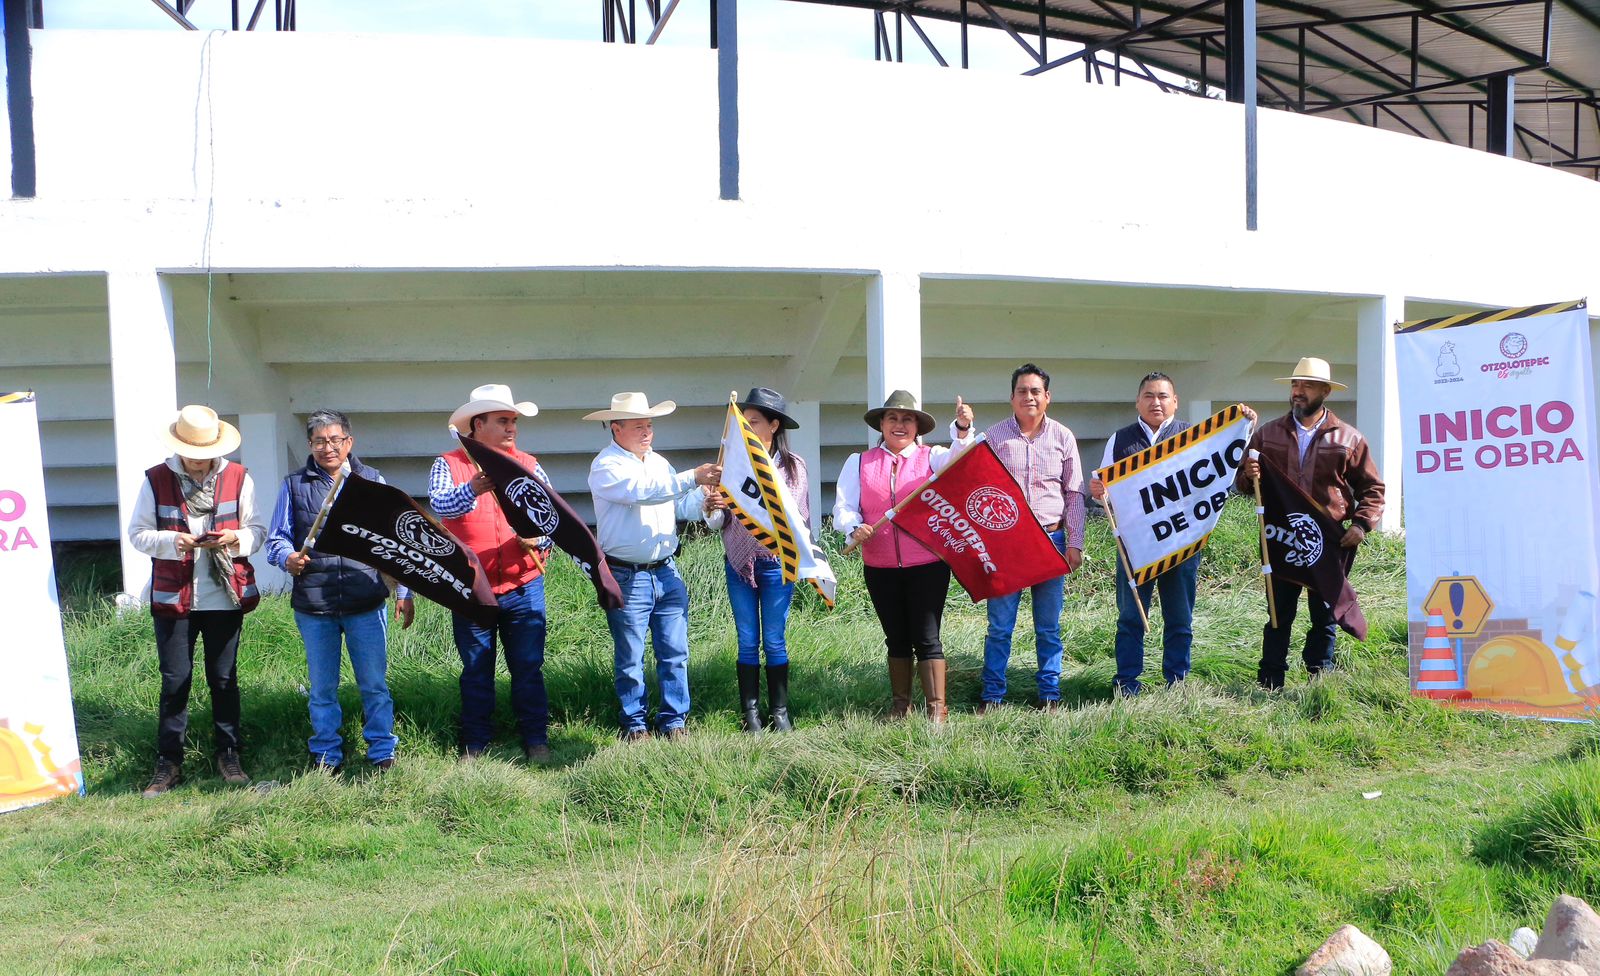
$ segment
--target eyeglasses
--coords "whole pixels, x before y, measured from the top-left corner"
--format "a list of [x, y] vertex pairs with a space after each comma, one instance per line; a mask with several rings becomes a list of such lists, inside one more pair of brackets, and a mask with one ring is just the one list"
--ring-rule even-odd
[[313, 450], [322, 450], [332, 448], [336, 449], [351, 439], [347, 434], [346, 436], [311, 439], [309, 443]]

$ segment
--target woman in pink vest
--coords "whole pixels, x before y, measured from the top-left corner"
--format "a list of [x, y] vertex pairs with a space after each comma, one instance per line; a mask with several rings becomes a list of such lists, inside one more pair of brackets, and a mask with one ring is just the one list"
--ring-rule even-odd
[[[902, 720], [910, 710], [913, 665], [918, 670], [930, 721], [943, 722], [946, 716], [945, 695], [946, 666], [940, 636], [942, 613], [950, 581], [950, 568], [931, 551], [891, 523], [873, 528], [887, 511], [910, 496], [952, 457], [949, 447], [922, 445], [920, 438], [935, 429], [935, 418], [918, 408], [915, 396], [901, 389], [892, 393], [881, 408], [867, 411], [863, 420], [882, 435], [878, 446], [847, 458], [837, 481], [837, 499], [833, 511], [834, 527], [861, 548], [866, 586], [885, 635], [892, 697], [889, 718]], [[971, 426], [971, 409], [957, 401], [957, 425]]]

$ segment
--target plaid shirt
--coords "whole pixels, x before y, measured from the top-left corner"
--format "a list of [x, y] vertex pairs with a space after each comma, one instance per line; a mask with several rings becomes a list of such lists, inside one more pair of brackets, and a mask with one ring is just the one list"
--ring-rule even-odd
[[1016, 419], [1013, 415], [987, 429], [985, 436], [998, 457], [1022, 488], [1032, 511], [1042, 526], [1060, 522], [1066, 534], [1066, 547], [1082, 550], [1084, 543], [1085, 509], [1083, 472], [1076, 440], [1070, 429], [1046, 416], [1040, 430], [1031, 440], [1022, 434]]

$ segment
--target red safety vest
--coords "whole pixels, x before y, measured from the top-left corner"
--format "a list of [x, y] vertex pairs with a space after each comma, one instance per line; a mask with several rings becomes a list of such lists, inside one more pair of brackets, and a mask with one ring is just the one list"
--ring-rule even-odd
[[[191, 549], [181, 560], [153, 559], [151, 609], [153, 614], [170, 617], [186, 617], [193, 605], [194, 554]], [[155, 523], [159, 530], [189, 533], [188, 508], [177, 474], [164, 463], [149, 468], [145, 473], [155, 500]], [[215, 530], [239, 530], [239, 500], [246, 469], [240, 464], [230, 463], [218, 473], [214, 490], [215, 508], [211, 528]], [[248, 558], [235, 557], [229, 581], [240, 602], [240, 608], [247, 613], [258, 605], [260, 597], [255, 582], [253, 568]]]
[[[477, 554], [494, 593], [500, 595], [532, 581], [542, 575], [542, 561], [526, 552], [506, 519], [496, 498], [491, 492], [480, 497], [473, 510], [460, 517], [442, 519], [443, 524], [468, 548]], [[455, 484], [469, 482], [479, 470], [462, 448], [443, 454]], [[509, 452], [531, 472], [538, 462], [534, 456], [518, 451]]]

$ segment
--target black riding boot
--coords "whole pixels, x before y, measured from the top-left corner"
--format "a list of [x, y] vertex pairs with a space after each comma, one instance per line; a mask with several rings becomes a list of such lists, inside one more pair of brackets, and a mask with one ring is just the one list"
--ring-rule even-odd
[[768, 685], [770, 727], [775, 732], [787, 732], [792, 730], [788, 707], [788, 684], [789, 664], [768, 665], [766, 670]]
[[763, 725], [760, 710], [760, 665], [737, 664], [737, 674], [741, 706], [742, 730], [747, 733], [758, 734], [762, 731]]

